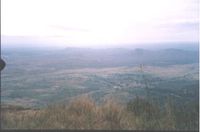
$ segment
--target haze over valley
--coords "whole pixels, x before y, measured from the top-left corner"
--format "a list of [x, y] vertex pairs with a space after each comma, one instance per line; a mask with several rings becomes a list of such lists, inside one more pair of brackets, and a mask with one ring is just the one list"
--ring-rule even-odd
[[78, 0], [1, 0], [1, 59], [5, 60], [6, 66], [1, 72], [1, 128], [6, 129], [73, 129], [128, 130], [199, 130], [199, 0], [193, 0]]
[[[196, 96], [192, 95], [198, 90], [198, 50], [186, 50], [169, 48], [169, 49], [152, 50], [136, 48], [138, 49], [124, 49], [120, 48], [100, 49], [78, 48], [66, 48], [61, 50], [29, 49], [24, 50], [22, 49], [14, 50], [16, 49], [4, 50], [2, 52], [2, 57], [6, 63], [6, 67], [2, 72], [2, 103], [15, 104], [22, 105], [26, 107], [36, 107], [45, 106], [51, 102], [69, 101], [72, 97], [79, 96], [83, 94], [88, 94], [100, 101], [106, 97], [110, 97], [115, 96], [123, 99], [127, 102], [132, 97], [140, 93], [142, 97], [145, 95], [145, 87], [144, 85], [146, 80], [142, 76], [144, 75], [150, 88], [152, 91], [153, 97], [174, 94], [174, 97], [179, 97], [184, 98], [185, 94], [184, 91], [191, 91], [193, 94], [187, 96], [192, 99]], [[185, 83], [178, 83], [183, 81]], [[143, 69], [141, 70], [141, 65]]]

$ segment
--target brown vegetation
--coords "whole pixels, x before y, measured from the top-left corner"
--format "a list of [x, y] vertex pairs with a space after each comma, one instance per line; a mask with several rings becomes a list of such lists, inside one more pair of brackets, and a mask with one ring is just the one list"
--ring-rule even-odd
[[[148, 129], [149, 130], [169, 130], [180, 129], [178, 126], [177, 120], [170, 101], [167, 101], [163, 112], [159, 106], [151, 102], [144, 99], [138, 97], [130, 102], [126, 105], [120, 104], [112, 100], [108, 100], [98, 106], [91, 98], [85, 96], [79, 98], [72, 101], [67, 105], [62, 104], [50, 106], [44, 109], [36, 110], [25, 109], [15, 110], [6, 110], [2, 112], [2, 128], [29, 129], [108, 129], [106, 130], [115, 129], [123, 129], [127, 130], [131, 129], [144, 130]], [[188, 129], [197, 130], [199, 126], [191, 126], [181, 129]], [[190, 122], [194, 118], [189, 118]], [[198, 124], [198, 120], [194, 120], [197, 124]]]

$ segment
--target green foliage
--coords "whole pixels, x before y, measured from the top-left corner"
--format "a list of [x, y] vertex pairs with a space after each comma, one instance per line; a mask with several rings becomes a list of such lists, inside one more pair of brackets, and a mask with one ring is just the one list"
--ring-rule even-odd
[[153, 100], [142, 98], [137, 96], [134, 100], [129, 101], [127, 104], [127, 110], [133, 113], [133, 114], [137, 119], [138, 120], [137, 125], [136, 125], [138, 129], [145, 129], [149, 130], [153, 129], [170, 130], [198, 130], [198, 122], [199, 124], [198, 115], [198, 107], [199, 105], [194, 102], [183, 103], [181, 104], [176, 104], [175, 99], [169, 96], [167, 96], [169, 97], [165, 100], [164, 105], [160, 105], [156, 104]]
[[138, 122], [137, 125], [138, 129], [145, 129], [149, 130], [154, 129], [161, 129], [160, 126], [161, 128], [160, 124], [161, 112], [160, 108], [156, 104], [151, 101], [144, 98], [139, 97], [137, 96], [136, 98], [132, 100], [127, 103], [127, 110], [133, 113], [133, 115], [137, 118]]
[[154, 106], [154, 104], [147, 100], [143, 98], [141, 98], [137, 96], [135, 99], [128, 102], [127, 107], [128, 110], [134, 112], [135, 115], [138, 116], [145, 115], [143, 114], [147, 115], [147, 118], [155, 117], [158, 113], [159, 109]]

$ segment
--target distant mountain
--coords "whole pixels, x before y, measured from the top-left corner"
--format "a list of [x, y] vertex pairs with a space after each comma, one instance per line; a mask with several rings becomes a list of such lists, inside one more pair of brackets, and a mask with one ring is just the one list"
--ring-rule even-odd
[[160, 50], [148, 50], [139, 48], [135, 49], [112, 48], [106, 49], [101, 49], [79, 48], [68, 48], [61, 50], [41, 50], [35, 51], [33, 50], [28, 52], [23, 50], [19, 51], [12, 50], [12, 52], [6, 51], [2, 51], [2, 58], [6, 61], [8, 65], [13, 62], [22, 64], [26, 65], [26, 63], [42, 67], [50, 68], [63, 69], [80, 68], [93, 67], [97, 68], [104, 67], [131, 66], [139, 65], [141, 64], [157, 66], [163, 66], [179, 64], [183, 64], [198, 63], [199, 57], [198, 51], [177, 49], [172, 48]]
[[163, 65], [161, 64], [167, 65], [180, 63], [181, 64], [198, 62], [198, 51], [189, 51], [178, 49], [168, 49], [152, 51], [153, 50], [137, 49], [132, 50], [128, 49], [123, 49], [117, 48], [119, 49], [94, 49], [68, 49], [62, 53], [69, 56], [67, 56], [68, 58], [71, 56], [86, 60], [86, 62], [90, 62], [94, 59], [93, 63], [97, 63], [95, 60], [100, 60], [101, 64], [108, 65], [106, 66], [113, 65], [119, 66], [124, 65], [132, 65], [140, 63], [152, 65]]
[[144, 44], [146, 43], [142, 44], [132, 44], [126, 45], [126, 48], [132, 49], [139, 48], [154, 50], [161, 50], [175, 48], [173, 49], [189, 50], [193, 50], [198, 51], [199, 49], [199, 43], [197, 42], [171, 42], [167, 43], [148, 43]]

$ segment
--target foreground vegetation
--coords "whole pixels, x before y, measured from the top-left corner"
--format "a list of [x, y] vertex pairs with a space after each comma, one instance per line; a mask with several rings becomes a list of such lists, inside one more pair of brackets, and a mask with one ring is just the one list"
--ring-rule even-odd
[[198, 130], [198, 124], [199, 126], [198, 117], [198, 104], [191, 103], [178, 105], [174, 105], [174, 102], [172, 98], [168, 98], [163, 105], [158, 105], [155, 101], [148, 99], [137, 97], [126, 104], [117, 103], [117, 100], [109, 99], [100, 104], [96, 104], [91, 98], [87, 96], [83, 96], [76, 99], [67, 104], [51, 105], [46, 108], [33, 110], [34, 109], [27, 109], [18, 107], [2, 108], [2, 128], [4, 129], [8, 128], [23, 129], [121, 129], [154, 130]]

